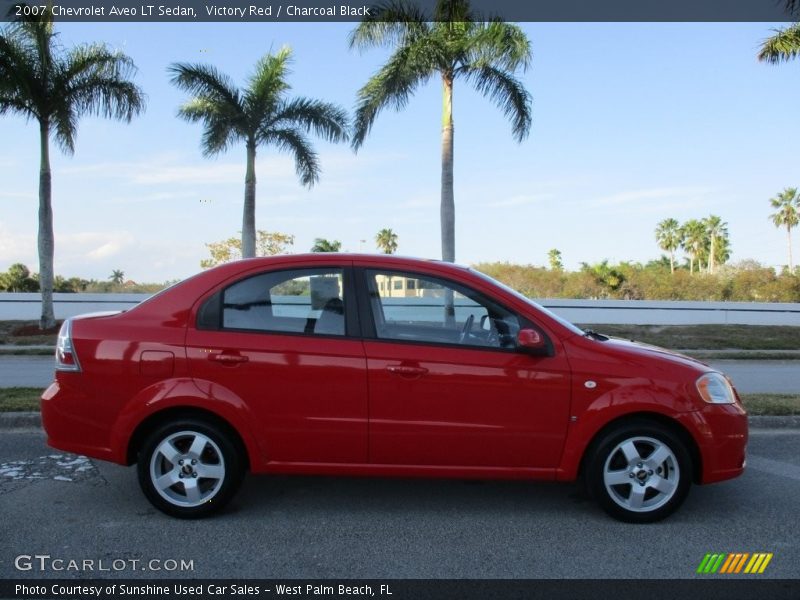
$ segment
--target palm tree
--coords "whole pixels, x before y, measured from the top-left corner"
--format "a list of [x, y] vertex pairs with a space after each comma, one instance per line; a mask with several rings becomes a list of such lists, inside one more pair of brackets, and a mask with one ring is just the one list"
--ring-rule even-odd
[[377, 71], [359, 91], [352, 144], [356, 150], [362, 145], [379, 112], [387, 106], [400, 109], [406, 105], [410, 95], [421, 85], [437, 75], [441, 79], [443, 94], [442, 127], [441, 204], [440, 210], [442, 258], [452, 263], [455, 259], [455, 214], [453, 184], [453, 87], [456, 79], [463, 79], [495, 103], [512, 122], [513, 137], [519, 142], [527, 137], [531, 124], [531, 99], [521, 82], [514, 77], [516, 70], [528, 68], [531, 57], [530, 42], [518, 26], [497, 20], [481, 21], [472, 13], [468, 0], [437, 0], [432, 21], [416, 6], [405, 0], [388, 0], [352, 32], [349, 39], [350, 47], [363, 50], [371, 47], [388, 46], [394, 50], [384, 66]]
[[758, 54], [758, 60], [773, 64], [777, 64], [783, 61], [788, 61], [797, 57], [800, 52], [800, 23], [795, 23], [783, 29], [774, 30], [775, 35], [763, 41], [762, 45]]
[[723, 240], [728, 238], [727, 223], [723, 222], [720, 216], [711, 215], [702, 221], [706, 229], [706, 235], [709, 247], [707, 268], [709, 273], [714, 273], [715, 261], [719, 254], [719, 249]]
[[787, 234], [788, 262], [788, 268], [791, 273], [793, 271], [792, 250], [791, 230], [800, 223], [800, 195], [797, 188], [785, 188], [782, 192], [778, 193], [775, 198], [770, 198], [770, 204], [777, 211], [769, 216], [776, 227], [785, 227]]
[[549, 265], [551, 270], [556, 271], [562, 271], [564, 267], [563, 266], [562, 253], [558, 249], [554, 248], [548, 251], [548, 259]]
[[341, 250], [342, 242], [337, 240], [332, 241], [322, 238], [315, 238], [314, 243], [311, 249], [311, 252], [338, 252]]
[[660, 249], [669, 253], [670, 265], [671, 273], [674, 273], [674, 259], [675, 251], [682, 245], [682, 230], [678, 221], [673, 218], [667, 218], [658, 223], [655, 233], [657, 242]]
[[393, 254], [397, 251], [398, 245], [398, 235], [390, 228], [384, 228], [377, 233], [375, 239], [377, 247], [385, 254]]
[[67, 50], [59, 44], [53, 25], [52, 9], [47, 9], [42, 16], [25, 18], [9, 25], [0, 35], [0, 114], [16, 113], [39, 122], [40, 158], [38, 232], [39, 276], [42, 300], [40, 328], [47, 329], [55, 325], [53, 305], [54, 267], [54, 244], [52, 198], [52, 182], [49, 147], [51, 136], [66, 155], [73, 155], [79, 118], [85, 115], [97, 115], [128, 122], [144, 109], [144, 94], [130, 79], [136, 69], [131, 59], [122, 53], [110, 50], [105, 44], [80, 45]]
[[121, 270], [116, 270], [115, 268], [109, 278], [114, 285], [121, 285], [124, 281], [124, 272]]
[[293, 155], [296, 173], [304, 186], [310, 187], [318, 181], [320, 173], [318, 158], [306, 134], [311, 132], [327, 141], [339, 142], [348, 140], [348, 117], [343, 109], [333, 104], [303, 97], [288, 99], [286, 95], [290, 87], [286, 80], [291, 56], [290, 48], [285, 47], [273, 55], [269, 53], [259, 60], [244, 89], [236, 88], [230, 78], [210, 65], [175, 63], [169, 67], [172, 84], [194, 96], [179, 109], [179, 116], [190, 122], [202, 122], [204, 127], [201, 145], [204, 156], [214, 156], [226, 150], [235, 143], [242, 141], [246, 144], [246, 167], [242, 235], [242, 257], [247, 258], [255, 257], [256, 243], [255, 217], [256, 181], [255, 168], [256, 150], [259, 145], [273, 145], [279, 150]]
[[684, 224], [681, 229], [682, 246], [690, 257], [690, 273], [694, 272], [695, 261], [698, 266], [698, 271], [701, 270], [700, 258], [707, 241], [707, 231], [705, 225], [700, 221], [695, 219], [691, 219]]

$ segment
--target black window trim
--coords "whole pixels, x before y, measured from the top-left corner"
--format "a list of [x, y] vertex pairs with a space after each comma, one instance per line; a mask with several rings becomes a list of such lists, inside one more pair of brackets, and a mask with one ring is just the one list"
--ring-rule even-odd
[[[201, 304], [196, 314], [195, 325], [196, 330], [273, 335], [282, 335], [338, 339], [358, 339], [362, 338], [359, 315], [359, 304], [354, 280], [353, 267], [349, 264], [324, 264], [315, 266], [288, 266], [276, 269], [259, 271], [237, 279], [227, 284], [206, 298]], [[295, 332], [272, 330], [241, 328], [223, 327], [223, 303], [221, 299], [226, 290], [242, 281], [267, 274], [272, 274], [284, 272], [319, 271], [322, 270], [341, 271], [343, 279], [343, 295], [345, 326], [345, 331], [344, 335], [314, 333], [315, 332]], [[216, 320], [216, 327], [201, 326], [200, 319], [204, 308], [209, 302], [218, 301]]]

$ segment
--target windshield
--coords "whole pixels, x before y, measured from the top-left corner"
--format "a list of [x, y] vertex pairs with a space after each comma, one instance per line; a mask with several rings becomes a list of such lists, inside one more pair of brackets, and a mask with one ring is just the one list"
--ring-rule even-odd
[[522, 300], [537, 310], [542, 312], [568, 329], [578, 335], [583, 335], [586, 333], [575, 325], [546, 308], [503, 283], [477, 270], [470, 268], [469, 270], [483, 279], [499, 287], [518, 298]]

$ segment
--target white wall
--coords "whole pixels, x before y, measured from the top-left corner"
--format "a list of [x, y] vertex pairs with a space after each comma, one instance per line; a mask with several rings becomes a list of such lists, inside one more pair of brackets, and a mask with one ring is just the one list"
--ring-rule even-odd
[[[719, 324], [782, 325], [800, 326], [800, 303], [767, 303], [596, 300], [542, 299], [540, 303], [565, 319], [581, 324], [650, 324], [654, 325]], [[147, 298], [149, 294], [54, 294], [55, 310], [56, 317], [61, 319], [83, 313], [127, 309]], [[40, 313], [40, 298], [38, 293], [0, 293], [0, 320], [38, 320]]]

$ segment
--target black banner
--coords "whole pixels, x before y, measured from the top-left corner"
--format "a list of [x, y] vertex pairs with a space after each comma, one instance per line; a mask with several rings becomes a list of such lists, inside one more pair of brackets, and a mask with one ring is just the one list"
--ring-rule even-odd
[[733, 576], [726, 579], [718, 576], [712, 579], [676, 580], [653, 580], [632, 578], [624, 580], [322, 580], [141, 580], [83, 579], [61, 580], [0, 580], [0, 599], [94, 600], [98, 599], [137, 598], [159, 599], [164, 598], [199, 599], [242, 598], [329, 598], [333, 599], [380, 598], [384, 600], [427, 600], [452, 598], [462, 600], [496, 599], [500, 600], [551, 599], [595, 600], [599, 598], [613, 598], [617, 600], [673, 600], [677, 598], [711, 600], [795, 600], [800, 597], [800, 580], [765, 580]]
[[[19, 0], [0, 0], [0, 19], [7, 20], [39, 14], [50, 5], [57, 20], [67, 22], [330, 22], [360, 21], [375, 10], [376, 0], [297, 0], [285, 2], [281, 0], [169, 0], [163, 3], [146, 0], [27, 0], [22, 7]], [[796, 0], [471, 0], [470, 4], [474, 13], [485, 16], [496, 16], [508, 21], [527, 22], [774, 22], [800, 20], [800, 3]], [[433, 19], [436, 0], [413, 0]]]

